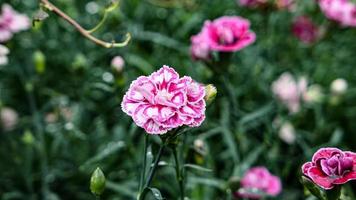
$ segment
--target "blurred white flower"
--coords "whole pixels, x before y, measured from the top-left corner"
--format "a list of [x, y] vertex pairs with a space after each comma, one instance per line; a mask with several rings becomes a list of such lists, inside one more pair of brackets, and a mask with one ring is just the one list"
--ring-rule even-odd
[[331, 84], [330, 88], [332, 93], [336, 95], [340, 95], [345, 93], [348, 87], [348, 84], [346, 80], [341, 78], [337, 79], [335, 79]]
[[298, 80], [294, 79], [294, 78], [290, 73], [286, 72], [281, 75], [277, 80], [273, 82], [272, 87], [272, 91], [279, 100], [284, 104], [285, 104], [291, 113], [294, 113], [299, 111], [301, 102], [303, 96], [307, 90], [307, 79], [304, 77], [299, 78]]
[[9, 64], [8, 63], [8, 59], [7, 55], [9, 54], [9, 49], [5, 46], [0, 44], [0, 66], [3, 65]]
[[91, 14], [95, 14], [98, 13], [99, 9], [99, 6], [96, 2], [92, 1], [90, 2], [88, 2], [85, 7], [86, 11]]
[[13, 109], [8, 107], [3, 107], [0, 111], [0, 119], [2, 128], [6, 131], [10, 131], [14, 129], [16, 126], [18, 122], [18, 116], [17, 112]]
[[296, 138], [295, 130], [293, 125], [289, 122], [284, 122], [286, 123], [283, 123], [279, 130], [279, 135], [280, 139], [289, 144], [293, 144], [295, 142]]
[[111, 64], [112, 67], [116, 72], [121, 73], [124, 67], [125, 63], [124, 59], [120, 56], [116, 56], [112, 59]]

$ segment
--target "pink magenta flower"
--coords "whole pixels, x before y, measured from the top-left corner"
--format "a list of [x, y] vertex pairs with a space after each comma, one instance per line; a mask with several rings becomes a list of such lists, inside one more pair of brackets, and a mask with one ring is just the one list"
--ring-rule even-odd
[[2, 12], [0, 16], [0, 42], [4, 42], [12, 38], [13, 33], [16, 33], [25, 30], [29, 29], [30, 25], [30, 19], [25, 15], [17, 13], [10, 5], [6, 4], [5, 3], [2, 7]]
[[295, 37], [296, 37], [301, 41], [307, 44], [309, 44], [313, 43], [318, 40], [320, 35], [319, 33], [319, 29], [308, 17], [304, 16], [299, 16], [293, 23], [292, 27], [292, 31]]
[[206, 34], [204, 33], [200, 33], [196, 35], [191, 37], [191, 55], [193, 59], [198, 60], [208, 60], [210, 57], [210, 48], [208, 43], [207, 42]]
[[245, 198], [258, 199], [265, 195], [276, 196], [281, 192], [282, 188], [280, 178], [271, 174], [265, 167], [255, 167], [248, 170], [243, 177], [240, 183], [241, 187], [235, 194], [236, 197], [241, 197]]
[[253, 43], [256, 38], [256, 34], [250, 31], [250, 24], [249, 20], [236, 16], [225, 16], [217, 19], [213, 21], [206, 21], [203, 29], [205, 29], [203, 33], [207, 34], [206, 36], [207, 42], [211, 50], [215, 51], [230, 52], [238, 51]]
[[205, 93], [205, 88], [203, 85], [196, 82], [190, 77], [186, 76], [180, 78], [178, 74], [174, 69], [164, 65], [161, 69], [153, 73], [149, 76], [141, 76], [131, 83], [130, 87], [124, 97], [121, 105], [124, 112], [133, 118], [134, 122], [140, 127], [144, 128], [147, 133], [152, 134], [163, 134], [172, 129], [185, 125], [192, 127], [196, 127], [201, 125], [205, 118], [205, 110], [206, 104], [204, 99]]
[[250, 22], [246, 19], [236, 16], [225, 16], [214, 20], [215, 21], [206, 21], [203, 27], [201, 32], [191, 38], [192, 45], [191, 46], [191, 54], [194, 59], [200, 59], [205, 60], [210, 58], [210, 51], [227, 52], [233, 52], [238, 51], [253, 43], [256, 38], [256, 34], [250, 31]]
[[336, 148], [320, 148], [313, 156], [311, 162], [305, 163], [302, 167], [302, 171], [304, 175], [308, 177], [316, 184], [322, 188], [327, 190], [331, 189], [336, 185], [340, 185], [352, 180], [356, 180], [356, 153], [348, 151], [342, 151]]
[[328, 18], [335, 21], [340, 23], [341, 25], [346, 26], [356, 27], [356, 4], [353, 3], [348, 0], [319, 0], [319, 5], [322, 11], [325, 15]]
[[286, 105], [290, 112], [293, 113], [297, 112], [301, 109], [300, 108], [301, 101], [303, 97], [307, 90], [307, 82], [306, 78], [303, 77], [298, 80], [295, 80], [291, 74], [287, 72], [281, 75], [278, 80], [274, 81], [272, 85], [272, 91], [279, 100]]

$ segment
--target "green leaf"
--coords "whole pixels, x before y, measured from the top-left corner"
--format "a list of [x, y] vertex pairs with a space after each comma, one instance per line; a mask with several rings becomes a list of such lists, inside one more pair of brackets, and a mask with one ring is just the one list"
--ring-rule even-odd
[[159, 190], [155, 188], [146, 188], [150, 190], [156, 200], [163, 200], [163, 198]]
[[207, 172], [211, 172], [214, 170], [206, 168], [205, 168], [201, 166], [192, 164], [184, 164], [184, 168], [188, 168], [193, 169], [198, 171]]
[[310, 193], [316, 197], [320, 200], [328, 200], [325, 197], [325, 196], [319, 187], [314, 184], [310, 179], [304, 176], [302, 176], [301, 181], [301, 182], [304, 186], [306, 188], [310, 191]]

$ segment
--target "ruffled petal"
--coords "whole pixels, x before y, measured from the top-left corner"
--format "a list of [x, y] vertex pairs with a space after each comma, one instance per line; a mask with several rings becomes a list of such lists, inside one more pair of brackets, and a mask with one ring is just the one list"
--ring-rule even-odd
[[164, 65], [161, 69], [156, 72], [153, 73], [150, 77], [155, 84], [157, 85], [158, 89], [162, 90], [163, 89], [167, 89], [168, 83], [174, 80], [177, 80], [179, 77], [178, 73], [172, 68], [168, 67], [169, 66]]
[[331, 147], [325, 147], [327, 148], [322, 148], [317, 151], [313, 156], [312, 158], [312, 162], [315, 163], [320, 159], [325, 158], [329, 158], [336, 154], [342, 154], [342, 151], [339, 149]]
[[304, 164], [303, 163], [302, 170], [303, 174], [307, 176], [308, 176], [308, 171], [312, 166], [313, 168], [313, 163], [312, 162], [308, 162]]
[[319, 168], [315, 167], [310, 167], [308, 171], [308, 177], [312, 179], [314, 183], [321, 187], [322, 188], [328, 190], [333, 188], [334, 187], [333, 182], [334, 180], [322, 172]]
[[341, 177], [334, 180], [333, 184], [343, 184], [347, 182], [352, 180], [356, 180], [356, 171], [352, 171], [352, 172], [347, 173]]

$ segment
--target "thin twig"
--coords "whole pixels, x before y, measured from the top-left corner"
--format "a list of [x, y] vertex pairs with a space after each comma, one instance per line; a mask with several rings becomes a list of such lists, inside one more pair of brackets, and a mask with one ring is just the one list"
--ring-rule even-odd
[[114, 42], [116, 41], [110, 42], [106, 42], [97, 38], [92, 35], [91, 36], [91, 31], [89, 31], [83, 28], [82, 26], [69, 16], [53, 4], [47, 0], [40, 0], [44, 7], [53, 12], [68, 22], [76, 28], [82, 35], [90, 40], [95, 43], [106, 48], [121, 47], [123, 47], [127, 45], [131, 38], [131, 36], [128, 32], [126, 35], [126, 39], [123, 42], [119, 43]]

